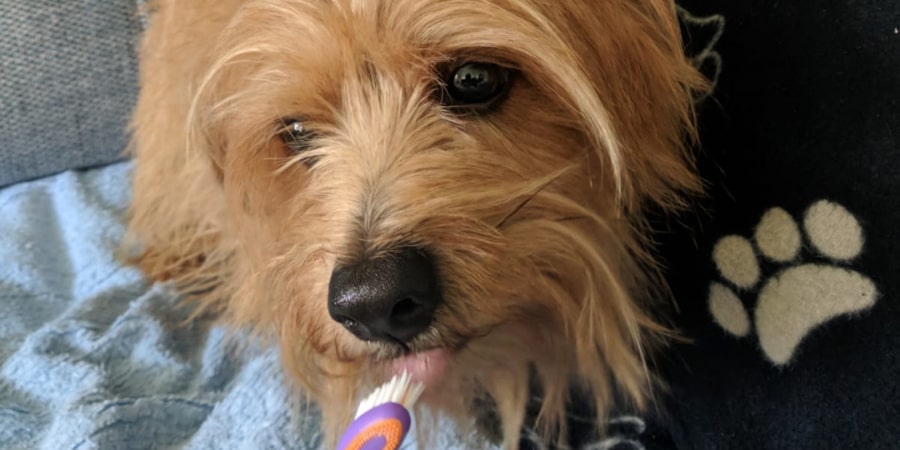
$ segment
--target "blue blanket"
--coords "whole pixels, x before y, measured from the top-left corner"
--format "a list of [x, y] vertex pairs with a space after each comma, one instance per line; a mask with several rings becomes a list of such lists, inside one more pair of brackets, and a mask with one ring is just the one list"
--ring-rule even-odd
[[[285, 389], [276, 351], [257, 345], [248, 338], [201, 321], [182, 326], [186, 312], [166, 285], [148, 285], [136, 270], [122, 265], [113, 257], [124, 231], [122, 217], [129, 200], [128, 178], [131, 165], [124, 163], [84, 172], [70, 172], [0, 190], [0, 413], [0, 449], [132, 449], [157, 448], [214, 449], [312, 449], [321, 447], [317, 411], [301, 409], [298, 414]], [[452, 447], [448, 433], [445, 448]]]

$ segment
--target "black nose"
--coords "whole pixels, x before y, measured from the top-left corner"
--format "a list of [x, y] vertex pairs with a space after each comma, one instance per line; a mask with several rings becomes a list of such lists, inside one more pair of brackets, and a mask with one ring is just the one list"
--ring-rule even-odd
[[338, 268], [332, 274], [329, 286], [328, 307], [331, 317], [361, 339], [397, 342], [407, 342], [427, 328], [431, 323], [441, 297], [433, 258], [424, 250], [407, 247], [387, 256], [365, 261], [352, 266]]

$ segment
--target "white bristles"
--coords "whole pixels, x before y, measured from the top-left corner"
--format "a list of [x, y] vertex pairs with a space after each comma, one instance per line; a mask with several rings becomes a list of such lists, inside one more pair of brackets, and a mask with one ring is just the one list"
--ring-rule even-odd
[[401, 375], [392, 377], [392, 379], [378, 388], [361, 402], [359, 406], [355, 417], [358, 417], [369, 410], [383, 403], [396, 403], [400, 404], [405, 408], [410, 411], [421, 395], [424, 389], [424, 384], [412, 380], [406, 371], [403, 371]]

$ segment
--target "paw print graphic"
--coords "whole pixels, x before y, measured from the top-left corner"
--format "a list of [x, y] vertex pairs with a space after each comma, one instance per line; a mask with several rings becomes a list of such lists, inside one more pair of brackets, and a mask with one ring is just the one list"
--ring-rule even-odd
[[[804, 213], [801, 227], [785, 209], [773, 208], [764, 213], [751, 239], [736, 235], [722, 237], [713, 248], [713, 260], [723, 280], [711, 283], [708, 300], [709, 310], [716, 323], [735, 337], [747, 337], [754, 331], [764, 354], [774, 365], [784, 365], [790, 361], [804, 337], [829, 320], [869, 309], [879, 296], [871, 279], [847, 267], [861, 254], [864, 244], [863, 232], [857, 219], [843, 206], [827, 200], [820, 200], [811, 205]], [[751, 314], [738, 295], [756, 298]], [[777, 267], [770, 276], [764, 278], [762, 262]]]
[[[558, 445], [546, 446], [537, 432], [531, 429], [525, 430], [520, 443], [520, 450], [646, 450], [641, 441], [647, 428], [645, 421], [639, 417], [630, 415], [624, 415], [608, 419], [606, 433], [602, 439], [593, 442], [578, 444], [574, 446]], [[583, 417], [574, 419], [588, 423], [592, 421]]]
[[[716, 49], [725, 29], [725, 19], [723, 15], [697, 16], [679, 6], [677, 10], [684, 42], [685, 53], [690, 59], [693, 65], [709, 80], [711, 88], [715, 88], [722, 70], [722, 58]], [[698, 102], [705, 100], [709, 93], [705, 93], [694, 100]]]

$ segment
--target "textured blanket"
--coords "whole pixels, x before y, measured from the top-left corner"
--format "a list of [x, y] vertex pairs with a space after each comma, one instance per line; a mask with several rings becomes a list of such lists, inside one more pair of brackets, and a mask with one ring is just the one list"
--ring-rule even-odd
[[0, 449], [140, 449], [144, 448], [229, 449], [314, 449], [320, 444], [315, 410], [292, 415], [274, 351], [243, 343], [220, 328], [201, 322], [181, 327], [185, 312], [174, 303], [175, 297], [165, 286], [148, 286], [134, 269], [124, 267], [113, 258], [123, 232], [122, 215], [128, 201], [128, 163], [85, 172], [73, 172], [0, 190], [0, 422]]

